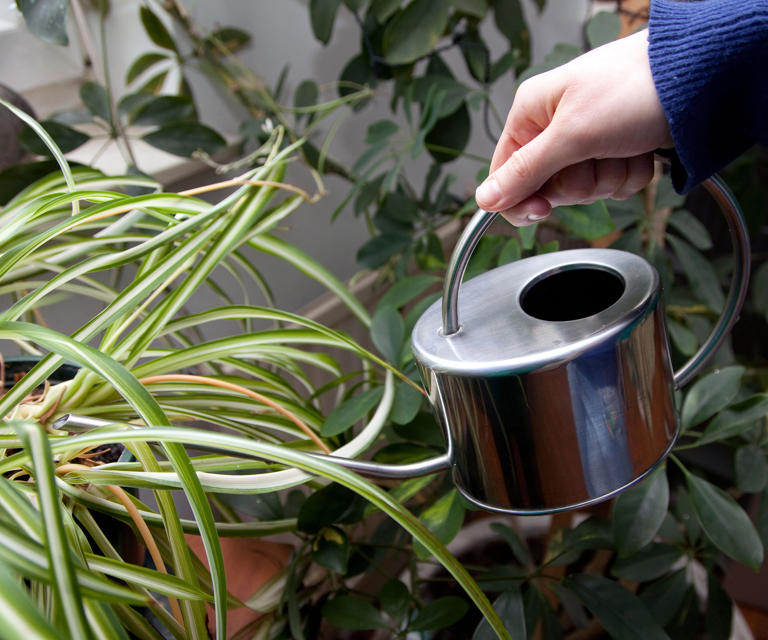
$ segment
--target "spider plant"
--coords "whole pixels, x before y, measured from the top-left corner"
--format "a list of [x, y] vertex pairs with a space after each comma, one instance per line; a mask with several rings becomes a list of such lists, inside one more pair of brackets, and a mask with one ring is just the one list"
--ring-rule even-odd
[[[308, 256], [270, 232], [310, 196], [282, 180], [300, 142], [287, 145], [278, 127], [261, 150], [256, 167], [235, 179], [182, 193], [162, 193], [152, 179], [133, 176], [109, 177], [88, 168], [70, 168], [50, 138], [32, 119], [8, 106], [38, 132], [58, 160], [62, 171], [32, 184], [0, 210], [0, 292], [9, 302], [0, 314], [0, 341], [38, 358], [35, 365], [0, 397], [0, 413], [7, 421], [0, 434], [0, 531], [0, 608], [11, 638], [160, 638], [159, 627], [177, 638], [208, 638], [205, 603], [214, 603], [216, 637], [226, 638], [226, 607], [241, 604], [227, 593], [219, 536], [263, 536], [297, 529], [295, 516], [242, 522], [227, 507], [220, 494], [266, 494], [301, 484], [317, 490], [332, 480], [364, 498], [396, 521], [450, 571], [502, 638], [508, 633], [477, 584], [423, 523], [387, 491], [309, 452], [356, 456], [378, 439], [394, 401], [397, 371], [348, 336], [298, 315], [248, 303], [254, 290], [260, 289], [269, 303], [269, 290], [251, 259], [255, 252], [268, 252], [315, 279], [337, 295], [365, 327], [372, 322], [367, 312], [338, 279]], [[146, 544], [155, 568], [127, 563], [95, 516], [97, 512], [130, 524]], [[353, 430], [330, 436], [321, 433], [327, 412], [352, 393], [381, 387]], [[66, 295], [73, 310], [81, 298], [98, 302], [99, 309], [68, 335], [56, 329], [56, 302]], [[223, 298], [222, 305], [192, 314], [185, 306], [201, 288], [210, 288]], [[123, 444], [133, 459], [109, 464], [95, 463], [92, 453], [115, 443]], [[210, 572], [191, 554], [183, 534], [200, 533]], [[73, 379], [51, 385], [46, 380], [66, 361], [80, 366]], [[335, 354], [351, 351], [360, 362], [358, 371], [343, 371]], [[195, 196], [225, 187], [235, 190], [211, 205]], [[240, 301], [226, 295], [221, 281], [226, 274], [238, 285]], [[130, 488], [151, 489], [157, 506], [146, 505]], [[82, 416], [79, 428], [61, 427], [65, 414]], [[228, 327], [225, 337], [205, 337], [211, 325]], [[179, 517], [179, 501], [188, 502], [193, 518]], [[123, 191], [138, 187], [151, 192], [129, 196]]]

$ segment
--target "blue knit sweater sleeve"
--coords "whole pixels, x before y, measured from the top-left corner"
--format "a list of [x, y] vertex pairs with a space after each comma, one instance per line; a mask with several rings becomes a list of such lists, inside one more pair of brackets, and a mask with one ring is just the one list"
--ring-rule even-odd
[[677, 157], [673, 161], [672, 179], [676, 189], [683, 193], [711, 175], [756, 143], [768, 144], [768, 0], [652, 0], [649, 27], [649, 54], [653, 78], [670, 127]]

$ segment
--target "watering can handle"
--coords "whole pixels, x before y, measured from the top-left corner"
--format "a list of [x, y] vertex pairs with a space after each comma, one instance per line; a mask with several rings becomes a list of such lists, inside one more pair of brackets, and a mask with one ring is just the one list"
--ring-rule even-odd
[[[750, 250], [747, 229], [740, 209], [733, 195], [720, 177], [714, 176], [701, 184], [717, 202], [727, 222], [733, 250], [734, 269], [730, 288], [719, 319], [710, 335], [694, 356], [674, 374], [674, 383], [676, 388], [682, 387], [696, 375], [722, 343], [735, 323], [746, 296], [750, 267]], [[497, 217], [497, 213], [478, 210], [467, 225], [456, 246], [450, 259], [444, 283], [442, 303], [443, 336], [452, 336], [461, 330], [458, 314], [458, 297], [460, 286], [470, 258], [481, 237]]]

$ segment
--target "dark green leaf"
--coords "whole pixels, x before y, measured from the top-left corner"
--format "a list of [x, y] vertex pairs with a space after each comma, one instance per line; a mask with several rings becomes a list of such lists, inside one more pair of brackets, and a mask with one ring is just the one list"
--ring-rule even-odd
[[[519, 588], [503, 592], [493, 603], [493, 608], [501, 619], [511, 638], [520, 639], [525, 639], [527, 636], [525, 615], [522, 594]], [[472, 640], [493, 640], [497, 637], [486, 620], [483, 619], [473, 633]]]
[[8, 201], [25, 188], [34, 182], [45, 176], [58, 170], [58, 163], [54, 160], [45, 160], [33, 162], [17, 164], [0, 171], [0, 205], [5, 205]]
[[157, 94], [164, 88], [166, 80], [168, 76], [168, 70], [159, 73], [151, 77], [143, 84], [138, 89], [137, 93], [152, 94]]
[[398, 364], [399, 356], [402, 348], [404, 337], [404, 333], [403, 320], [399, 313], [393, 307], [383, 307], [378, 309], [371, 321], [371, 335], [373, 343], [386, 360], [394, 364]]
[[358, 597], [342, 595], [329, 600], [323, 605], [322, 612], [323, 618], [333, 625], [341, 629], [360, 630], [383, 628], [387, 626], [378, 610], [369, 602]]
[[768, 394], [760, 393], [734, 404], [722, 411], [711, 420], [698, 442], [700, 444], [722, 440], [739, 434], [749, 429], [759, 420], [763, 420], [768, 409]]
[[327, 417], [321, 428], [321, 435], [328, 437], [334, 436], [347, 430], [359, 420], [363, 418], [379, 401], [383, 393], [383, 387], [378, 386], [353, 396], [345, 401], [332, 411]]
[[324, 44], [329, 42], [332, 32], [338, 8], [340, 4], [340, 0], [310, 0], [310, 17], [312, 29], [316, 38]]
[[478, 585], [484, 592], [498, 593], [510, 590], [519, 589], [521, 584], [528, 578], [527, 573], [525, 569], [515, 564], [493, 566], [478, 575], [476, 578]]
[[520, 66], [527, 66], [530, 59], [530, 34], [524, 16], [520, 0], [493, 0], [494, 14], [495, 23], [499, 30], [509, 41], [510, 49], [516, 53]]
[[394, 423], [400, 425], [405, 425], [410, 423], [416, 416], [421, 407], [424, 396], [410, 385], [404, 382], [400, 382], [396, 388], [394, 403], [389, 418]]
[[368, 0], [343, 0], [345, 5], [352, 11], [357, 11], [364, 7]]
[[519, 53], [516, 51], [507, 51], [497, 60], [491, 64], [489, 78], [488, 77], [489, 82], [493, 83], [504, 75], [508, 73], [519, 64]]
[[[461, 499], [456, 489], [451, 489], [425, 510], [419, 518], [424, 524], [444, 545], [451, 541], [460, 530], [464, 520], [465, 510]], [[430, 552], [419, 543], [414, 541], [414, 551], [419, 558], [425, 559], [431, 556]]]
[[476, 81], [483, 83], [489, 81], [490, 75], [490, 53], [476, 26], [468, 26], [464, 36], [460, 42], [461, 50], [463, 56], [469, 72]]
[[428, 603], [423, 609], [421, 609], [417, 614], [409, 625], [409, 630], [416, 631], [427, 631], [439, 629], [453, 625], [461, 619], [465, 615], [469, 608], [468, 604], [463, 598], [455, 596], [446, 596]]
[[185, 122], [165, 125], [143, 136], [142, 139], [150, 145], [172, 154], [185, 157], [191, 157], [195, 151], [201, 150], [208, 154], [214, 154], [225, 146], [226, 142], [222, 136], [212, 129], [202, 124], [195, 122]]
[[436, 162], [446, 163], [456, 159], [463, 151], [468, 143], [471, 130], [470, 118], [466, 103], [463, 103], [453, 114], [436, 122], [425, 138], [425, 146]]
[[[79, 147], [90, 139], [89, 136], [63, 124], [53, 121], [48, 120], [40, 123], [49, 135], [51, 136], [62, 152], [66, 153]], [[26, 149], [35, 154], [45, 156], [50, 156], [50, 151], [31, 128], [25, 127], [19, 136], [19, 141]]]
[[[362, 87], [367, 86], [373, 89], [377, 84], [377, 77], [367, 62], [363, 54], [360, 54], [349, 61], [343, 69], [339, 77], [340, 83], [338, 91], [340, 97], [344, 97], [356, 91], [355, 87], [351, 87], [344, 83], [353, 83]], [[364, 107], [368, 103], [369, 97], [355, 102], [352, 106], [356, 111]]]
[[616, 12], [600, 11], [593, 16], [586, 25], [586, 32], [587, 38], [590, 48], [596, 48], [602, 45], [617, 39], [619, 37], [621, 29], [621, 20]]
[[129, 84], [142, 74], [143, 72], [160, 62], [169, 60], [169, 56], [163, 53], [147, 53], [138, 57], [131, 65], [126, 73], [126, 83]]
[[441, 429], [436, 422], [433, 413], [421, 412], [406, 426], [395, 425], [394, 429], [399, 436], [410, 441], [423, 443], [436, 448], [443, 448], [445, 445]]
[[612, 573], [620, 578], [642, 582], [656, 579], [667, 573], [671, 568], [683, 555], [682, 549], [660, 543], [652, 543], [643, 549], [627, 557], [617, 559], [612, 568]]
[[759, 493], [764, 489], [768, 480], [768, 464], [761, 448], [754, 444], [748, 444], [737, 449], [735, 454], [734, 463], [736, 479], [736, 486], [742, 491], [753, 493]]
[[387, 141], [393, 135], [399, 131], [399, 127], [394, 121], [384, 119], [386, 120], [380, 120], [368, 126], [365, 142], [368, 145], [372, 145]]
[[599, 238], [608, 234], [615, 229], [613, 222], [604, 201], [600, 200], [591, 204], [558, 207], [552, 212], [567, 229], [578, 237], [589, 240]]
[[671, 340], [675, 347], [684, 355], [689, 357], [696, 353], [698, 346], [698, 339], [695, 333], [685, 326], [674, 320], [668, 318], [667, 323]]
[[434, 110], [436, 119], [442, 119], [454, 113], [463, 103], [466, 96], [469, 92], [469, 88], [447, 75], [428, 74], [415, 79], [412, 83], [413, 91], [413, 100], [421, 105], [424, 111]]
[[710, 571], [708, 575], [708, 586], [706, 604], [705, 625], [708, 640], [728, 640], [731, 636], [733, 608], [731, 599], [716, 576]]
[[704, 257], [701, 253], [686, 242], [668, 233], [667, 238], [675, 252], [697, 299], [704, 303], [712, 310], [718, 312], [722, 309], [724, 298], [717, 275], [711, 262]]
[[768, 546], [768, 491], [764, 491], [761, 496], [756, 518], [756, 527], [764, 546]]
[[299, 530], [309, 533], [318, 533], [321, 529], [336, 524], [350, 524], [359, 521], [365, 507], [365, 502], [349, 489], [334, 483], [320, 489], [309, 495], [302, 503], [298, 513], [297, 526]]
[[294, 97], [294, 106], [298, 108], [305, 107], [310, 107], [316, 105], [319, 97], [319, 90], [317, 84], [312, 80], [304, 80], [297, 88]]
[[28, 29], [37, 37], [46, 42], [56, 45], [66, 46], [68, 42], [66, 27], [69, 2], [65, 0], [17, 0], [17, 5], [21, 11]]
[[385, 59], [390, 64], [397, 65], [411, 63], [428, 54], [436, 45], [443, 35], [448, 22], [450, 5], [448, 0], [413, 0], [403, 10], [398, 13], [386, 27], [383, 35], [382, 46]]
[[669, 224], [694, 246], [700, 250], [706, 250], [712, 248], [712, 241], [708, 230], [704, 224], [703, 224], [688, 211], [680, 209], [673, 212], [668, 220]]
[[251, 35], [244, 31], [235, 27], [230, 27], [221, 28], [213, 31], [207, 39], [211, 44], [220, 43], [228, 52], [232, 53], [237, 51], [249, 43], [251, 39]]
[[561, 640], [563, 636], [562, 628], [557, 616], [550, 605], [548, 600], [543, 596], [539, 590], [530, 584], [525, 591], [523, 599], [524, 603], [525, 619], [525, 624], [529, 634], [536, 629], [537, 623], [541, 620], [542, 640]]
[[698, 596], [694, 587], [691, 584], [687, 589], [682, 602], [681, 606], [667, 628], [670, 636], [676, 640], [695, 640], [698, 634], [701, 618], [701, 609]]
[[640, 598], [660, 625], [665, 626], [675, 615], [681, 606], [688, 587], [685, 569], [681, 569], [649, 585], [640, 593]]
[[140, 15], [142, 23], [147, 34], [153, 43], [162, 48], [177, 51], [176, 46], [170, 34], [160, 19], [146, 6], [140, 7]]
[[226, 504], [232, 508], [246, 515], [252, 516], [261, 520], [276, 520], [288, 517], [283, 511], [283, 507], [277, 494], [275, 493], [263, 493], [259, 494], [220, 494], [220, 499]]
[[733, 366], [720, 369], [697, 380], [686, 394], [681, 411], [681, 422], [683, 430], [702, 423], [727, 406], [735, 397], [739, 390], [744, 367], [740, 366]]
[[758, 571], [763, 559], [763, 546], [754, 526], [746, 513], [728, 494], [710, 483], [688, 472], [686, 479], [692, 503], [699, 522], [707, 536], [717, 548], [728, 556]]
[[399, 308], [410, 302], [429, 287], [440, 281], [437, 277], [425, 274], [417, 274], [419, 275], [408, 276], [396, 282], [379, 300], [377, 307], [388, 307]]
[[567, 577], [563, 584], [572, 590], [612, 637], [622, 640], [668, 640], [667, 635], [639, 598], [617, 583], [599, 576], [587, 574], [577, 574]]
[[517, 232], [520, 238], [523, 250], [530, 250], [534, 247], [535, 241], [535, 234], [539, 224], [534, 224], [524, 227], [518, 227]]
[[80, 97], [84, 105], [92, 115], [100, 118], [107, 123], [111, 123], [112, 119], [111, 110], [107, 93], [105, 87], [95, 82], [85, 82], [80, 87]]
[[522, 257], [522, 252], [520, 244], [517, 238], [510, 238], [503, 246], [499, 254], [497, 261], [497, 266], [501, 266], [518, 260]]
[[192, 119], [195, 115], [195, 107], [193, 102], [189, 97], [181, 96], [162, 95], [164, 96], [153, 96], [138, 108], [130, 119], [133, 124], [142, 125], [166, 125]]
[[312, 558], [314, 562], [334, 572], [342, 575], [346, 574], [350, 555], [349, 541], [344, 531], [337, 527], [327, 527], [320, 530], [313, 541], [312, 546]]
[[488, 10], [488, 0], [451, 0], [451, 4], [457, 12], [478, 18], [483, 18]]
[[151, 93], [138, 92], [136, 93], [127, 94], [120, 99], [117, 106], [119, 115], [123, 117], [128, 117], [129, 119], [145, 105], [155, 99], [155, 95]]
[[501, 523], [492, 523], [490, 526], [493, 531], [505, 540], [510, 547], [515, 557], [521, 565], [526, 566], [531, 565], [533, 561], [529, 550], [526, 544], [517, 532], [513, 529]]
[[396, 622], [400, 622], [404, 617], [408, 611], [410, 605], [411, 597], [410, 593], [406, 585], [398, 579], [389, 579], [382, 587], [380, 594], [380, 600], [382, 609]]
[[370, 269], [376, 269], [387, 263], [389, 259], [407, 248], [410, 243], [410, 239], [408, 236], [385, 233], [372, 238], [361, 247], [357, 254], [357, 259], [360, 264]]
[[372, 0], [371, 5], [371, 11], [379, 24], [384, 24], [399, 8], [402, 3], [402, 0]]
[[643, 548], [654, 538], [666, 516], [669, 502], [669, 490], [665, 468], [661, 467], [641, 482], [622, 493], [615, 501], [612, 514], [612, 530], [614, 539], [621, 555], [631, 554]]

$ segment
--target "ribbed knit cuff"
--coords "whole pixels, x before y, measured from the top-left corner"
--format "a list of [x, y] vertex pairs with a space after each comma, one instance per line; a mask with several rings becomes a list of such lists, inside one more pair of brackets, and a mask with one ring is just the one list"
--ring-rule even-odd
[[768, 61], [768, 0], [701, 0], [690, 2], [670, 0], [652, 0], [649, 27], [649, 57], [654, 81], [669, 124], [677, 156], [673, 161], [673, 181], [676, 189], [684, 193], [741, 154], [754, 143], [764, 141], [768, 136], [768, 124], [762, 121], [768, 94], [765, 65]]

